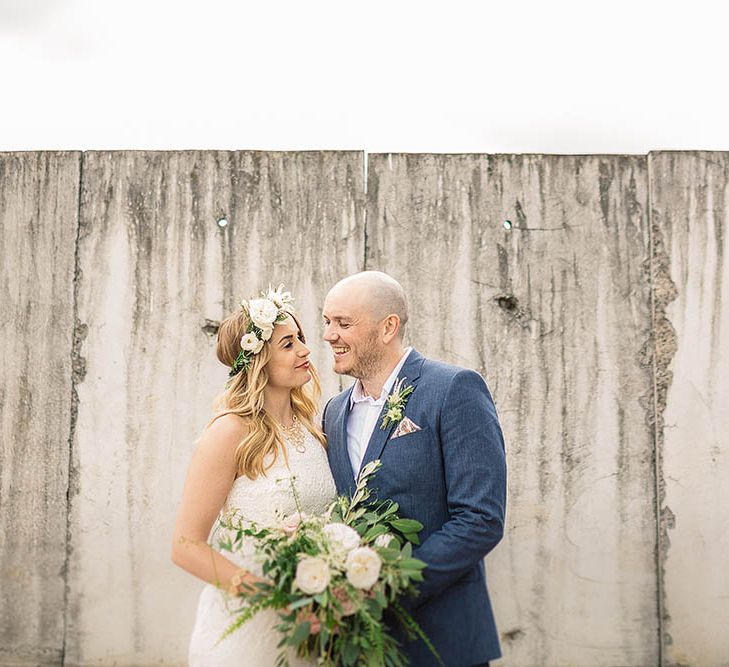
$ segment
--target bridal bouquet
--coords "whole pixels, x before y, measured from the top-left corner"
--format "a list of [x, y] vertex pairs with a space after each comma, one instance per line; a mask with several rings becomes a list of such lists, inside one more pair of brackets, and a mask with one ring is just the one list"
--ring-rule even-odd
[[[237, 515], [225, 517], [221, 524], [228, 536], [219, 546], [232, 552], [243, 549], [243, 544], [253, 542], [256, 554], [262, 563], [264, 577], [272, 583], [259, 583], [254, 591], [240, 593], [243, 603], [235, 613], [236, 618], [223, 635], [223, 639], [263, 609], [274, 609], [281, 619], [277, 628], [282, 636], [277, 666], [287, 666], [286, 650], [293, 649], [298, 656], [311, 658], [324, 667], [363, 665], [405, 667], [408, 660], [382, 620], [386, 608], [391, 616], [402, 625], [407, 636], [421, 638], [440, 662], [438, 654], [419, 626], [398, 601], [402, 595], [416, 595], [415, 583], [421, 581], [425, 563], [412, 557], [412, 544], [417, 544], [422, 523], [397, 516], [398, 505], [391, 501], [369, 502], [370, 494], [367, 484], [380, 465], [378, 460], [363, 467], [353, 498], [339, 497], [322, 517], [311, 517], [299, 512], [293, 516], [283, 518], [278, 526], [259, 527]], [[292, 491], [296, 497], [295, 486], [292, 481]]]

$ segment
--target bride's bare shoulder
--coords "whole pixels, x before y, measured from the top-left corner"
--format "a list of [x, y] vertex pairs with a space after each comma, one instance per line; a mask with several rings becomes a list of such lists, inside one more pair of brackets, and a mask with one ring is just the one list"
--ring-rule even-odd
[[249, 421], [233, 413], [227, 413], [214, 418], [207, 426], [204, 431], [200, 440], [201, 445], [214, 442], [224, 445], [232, 445], [236, 446], [251, 430], [251, 425]]

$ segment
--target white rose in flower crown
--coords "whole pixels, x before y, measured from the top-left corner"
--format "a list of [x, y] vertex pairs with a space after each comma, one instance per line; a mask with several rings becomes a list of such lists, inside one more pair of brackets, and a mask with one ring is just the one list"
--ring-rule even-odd
[[372, 549], [368, 547], [359, 547], [349, 552], [346, 562], [346, 577], [353, 586], [360, 589], [367, 590], [371, 588], [377, 582], [382, 564], [379, 555]]
[[283, 291], [283, 283], [275, 289], [270, 289], [268, 295], [268, 296], [275, 304], [279, 309], [283, 309], [284, 306], [292, 301], [291, 293], [287, 291]]
[[386, 534], [381, 535], [376, 538], [374, 543], [376, 547], [383, 548], [388, 548], [390, 541], [394, 539], [393, 535], [389, 533], [384, 533]]
[[295, 578], [295, 583], [300, 590], [306, 594], [311, 595], [317, 594], [323, 592], [328, 586], [330, 579], [330, 571], [326, 562], [320, 558], [314, 557], [305, 557], [298, 563]]
[[333, 542], [347, 552], [359, 546], [360, 542], [360, 536], [355, 530], [345, 524], [337, 523], [331, 523], [324, 526], [323, 530], [325, 535]]
[[254, 354], [258, 354], [261, 350], [263, 346], [263, 341], [257, 338], [256, 334], [251, 332], [246, 334], [241, 338], [240, 345], [243, 350], [251, 352]]
[[261, 337], [263, 341], [267, 341], [271, 338], [273, 331], [273, 327], [264, 327], [266, 328], [261, 328]]
[[269, 299], [260, 298], [249, 301], [249, 314], [252, 321], [256, 326], [262, 329], [272, 328], [278, 314], [278, 309], [275, 303]]

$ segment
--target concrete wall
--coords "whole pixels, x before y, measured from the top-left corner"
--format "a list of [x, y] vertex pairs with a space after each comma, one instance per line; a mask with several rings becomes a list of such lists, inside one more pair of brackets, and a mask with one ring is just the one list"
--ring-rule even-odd
[[67, 590], [67, 493], [69, 477], [69, 451], [75, 405], [72, 395], [72, 359], [70, 354], [74, 325], [73, 292], [78, 209], [80, 153], [21, 153], [0, 155], [0, 468], [0, 664], [60, 664], [65, 622], [63, 611]]
[[[80, 410], [74, 454], [76, 493], [72, 503], [70, 538], [74, 557], [69, 575], [70, 593], [66, 639], [66, 664], [150, 664], [160, 659], [182, 662], [200, 583], [170, 565], [170, 538], [182, 484], [195, 439], [211, 415], [211, 399], [223, 388], [228, 372], [214, 357], [214, 331], [208, 323], [236, 309], [240, 298], [283, 280], [297, 296], [305, 326], [316, 341], [325, 287], [339, 276], [362, 268], [363, 167], [361, 154], [159, 153], [89, 153], [84, 158], [78, 259], [83, 269], [78, 285], [78, 317], [89, 329], [79, 352], [86, 360], [87, 375], [79, 387]], [[317, 361], [324, 363], [324, 349], [317, 345]]]
[[368, 267], [384, 269], [402, 281], [413, 301], [411, 335], [415, 345], [435, 356], [480, 370], [492, 387], [507, 438], [510, 487], [507, 537], [486, 561], [509, 665], [645, 665], [657, 663], [657, 639], [652, 434], [638, 398], [652, 393], [651, 375], [638, 354], [650, 335], [650, 286], [643, 276], [643, 263], [648, 256], [646, 162], [638, 157], [452, 156], [371, 156], [369, 171]]
[[723, 620], [729, 613], [729, 593], [723, 567], [729, 524], [726, 488], [727, 350], [720, 343], [729, 323], [720, 299], [729, 279], [723, 260], [728, 155], [684, 153], [644, 156], [370, 155], [366, 193], [362, 153], [115, 152], [75, 154], [0, 154], [0, 293], [2, 309], [0, 496], [0, 664], [132, 665], [183, 664], [199, 585], [169, 562], [170, 536], [187, 463], [227, 372], [214, 358], [214, 325], [243, 295], [284, 280], [297, 298], [328, 396], [342, 386], [319, 339], [322, 298], [336, 278], [366, 267], [387, 270], [404, 283], [412, 302], [411, 340], [423, 353], [481, 370], [494, 392], [507, 438], [510, 477], [507, 537], [486, 562], [507, 665], [729, 665]]
[[656, 310], [665, 320], [657, 329], [659, 336], [658, 410], [661, 440], [660, 453], [661, 516], [664, 637], [668, 665], [729, 665], [729, 565], [729, 344], [729, 306], [729, 268], [725, 260], [729, 255], [729, 153], [665, 153], [650, 156], [653, 231], [660, 254], [656, 274]]

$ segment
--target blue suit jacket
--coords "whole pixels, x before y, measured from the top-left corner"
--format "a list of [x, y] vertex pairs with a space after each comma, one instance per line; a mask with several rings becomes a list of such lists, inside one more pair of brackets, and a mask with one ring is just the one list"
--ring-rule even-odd
[[[390, 440], [394, 425], [382, 430], [380, 417], [368, 445], [362, 465], [379, 458], [383, 464], [370, 485], [380, 499], [390, 498], [400, 505], [399, 515], [422, 522], [421, 544], [413, 553], [427, 564], [419, 597], [407, 605], [438, 651], [447, 667], [469, 667], [500, 657], [499, 640], [487, 590], [483, 559], [503, 536], [506, 495], [506, 472], [504, 443], [493, 401], [483, 378], [474, 371], [430, 360], [412, 349], [399, 375], [414, 388], [403, 413], [422, 429]], [[324, 409], [323, 424], [328, 440], [329, 461], [339, 494], [351, 494], [356, 484], [347, 450], [347, 425], [351, 388], [332, 398]], [[437, 666], [437, 661], [420, 640], [403, 645], [412, 665], [419, 667]]]

